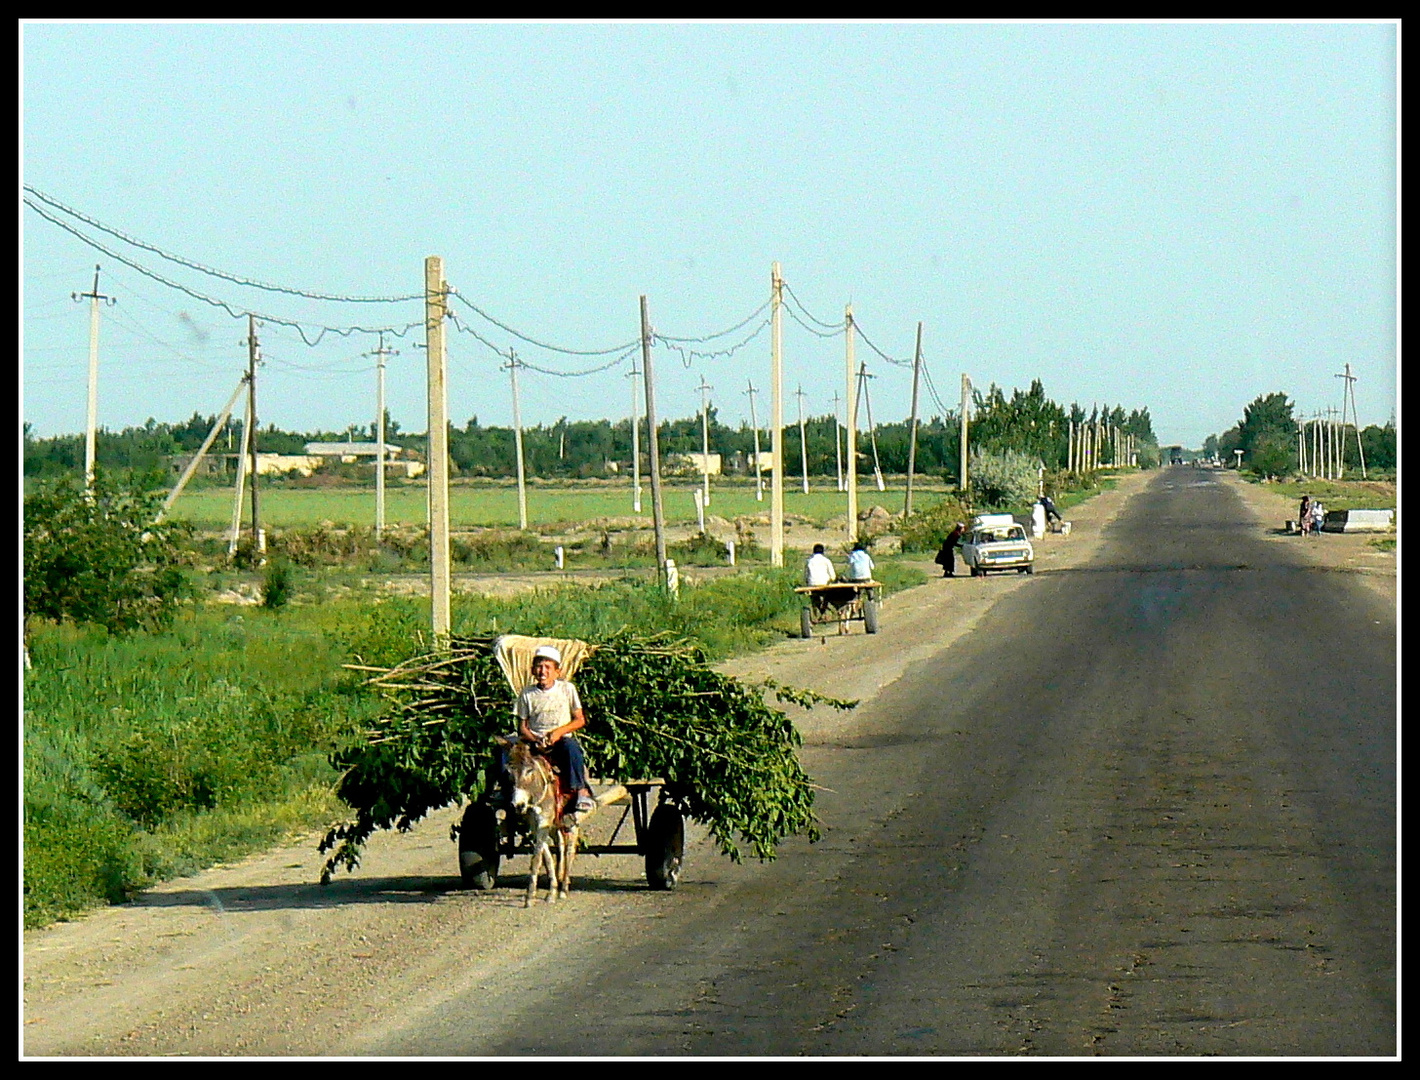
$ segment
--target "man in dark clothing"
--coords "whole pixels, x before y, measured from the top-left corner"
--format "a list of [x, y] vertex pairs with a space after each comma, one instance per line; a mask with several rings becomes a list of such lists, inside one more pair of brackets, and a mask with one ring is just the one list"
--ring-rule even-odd
[[1047, 527], [1052, 518], [1057, 523], [1064, 521], [1062, 517], [1055, 506], [1052, 499], [1047, 495], [1042, 495], [1039, 501], [1046, 514]]
[[933, 560], [944, 568], [944, 577], [954, 577], [955, 548], [959, 545], [965, 530], [963, 523], [956, 523], [953, 529], [943, 541], [941, 548]]

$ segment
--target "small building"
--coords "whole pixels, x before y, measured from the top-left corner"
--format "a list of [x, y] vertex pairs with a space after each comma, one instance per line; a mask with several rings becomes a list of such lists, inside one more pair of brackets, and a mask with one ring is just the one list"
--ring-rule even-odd
[[705, 463], [708, 459], [708, 471], [710, 475], [720, 475], [722, 471], [722, 456], [718, 453], [703, 454], [698, 451], [688, 453], [667, 453], [664, 463], [666, 471], [675, 474], [688, 474], [703, 475], [706, 471]]
[[[379, 444], [375, 442], [338, 442], [332, 443], [313, 442], [305, 444], [306, 455], [320, 462], [337, 461], [344, 464], [367, 463], [373, 467], [378, 456]], [[414, 478], [424, 474], [425, 466], [417, 453], [386, 441], [385, 446], [385, 472], [402, 472], [406, 478]]]
[[[320, 460], [307, 455], [290, 455], [258, 452], [256, 470], [258, 475], [283, 475], [294, 473], [303, 476], [310, 476], [319, 466]], [[236, 452], [216, 453], [210, 452], [203, 457], [195, 475], [228, 478], [235, 476], [238, 460], [243, 456]], [[170, 467], [175, 475], [180, 475], [188, 468], [194, 454], [174, 455], [169, 460]]]

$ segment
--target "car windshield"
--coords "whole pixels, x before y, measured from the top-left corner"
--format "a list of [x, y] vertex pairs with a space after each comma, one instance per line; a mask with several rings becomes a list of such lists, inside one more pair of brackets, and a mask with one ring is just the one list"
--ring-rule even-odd
[[1024, 539], [1024, 531], [1019, 525], [1010, 527], [982, 530], [978, 535], [978, 543], [1000, 542]]

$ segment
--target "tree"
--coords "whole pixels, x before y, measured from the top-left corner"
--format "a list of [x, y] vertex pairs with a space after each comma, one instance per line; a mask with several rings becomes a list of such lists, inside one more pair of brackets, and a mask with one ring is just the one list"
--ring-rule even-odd
[[187, 591], [175, 540], [182, 526], [153, 523], [163, 497], [141, 478], [120, 483], [101, 469], [95, 475], [92, 496], [73, 476], [40, 482], [24, 500], [24, 616], [95, 623], [119, 633], [145, 626], [162, 626], [171, 621], [177, 601]]
[[[1267, 448], [1269, 460], [1276, 455], [1269, 450], [1274, 440], [1271, 436], [1279, 436], [1290, 445], [1295, 438], [1296, 424], [1292, 414], [1293, 403], [1287, 400], [1285, 393], [1276, 392], [1266, 395], [1260, 395], [1244, 409], [1243, 417], [1237, 428], [1238, 442], [1235, 448], [1243, 450], [1244, 464], [1265, 475], [1269, 471], [1259, 466], [1253, 459], [1256, 453]], [[1272, 470], [1278, 474], [1287, 470], [1285, 465], [1281, 470]]]

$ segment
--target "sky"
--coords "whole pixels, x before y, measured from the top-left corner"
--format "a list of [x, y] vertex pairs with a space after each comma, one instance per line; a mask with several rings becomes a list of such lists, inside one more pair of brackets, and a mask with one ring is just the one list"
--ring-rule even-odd
[[423, 299], [425, 257], [442, 256], [456, 320], [448, 329], [450, 419], [507, 426], [513, 415], [508, 356], [517, 355], [523, 423], [627, 416], [644, 294], [656, 340], [653, 361], [659, 418], [695, 416], [703, 383], [723, 422], [769, 418], [771, 264], [787, 284], [782, 325], [784, 420], [830, 414], [846, 392], [844, 312], [851, 303], [875, 420], [908, 416], [916, 329], [922, 323], [923, 415], [955, 409], [963, 372], [978, 389], [1042, 384], [1052, 400], [1149, 409], [1160, 443], [1196, 447], [1235, 424], [1254, 397], [1281, 390], [1303, 415], [1342, 406], [1343, 365], [1350, 362], [1361, 425], [1388, 422], [1397, 405], [1397, 22], [239, 22], [29, 21], [21, 23], [21, 368], [23, 417], [38, 437], [84, 430], [90, 334], [90, 290], [100, 268], [98, 424], [110, 428], [218, 413], [247, 366], [247, 311], [259, 316], [258, 419], [292, 431], [338, 430], [375, 419], [377, 329], [386, 331], [388, 411], [406, 431], [427, 427]]

